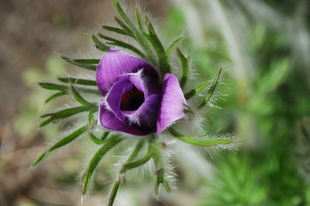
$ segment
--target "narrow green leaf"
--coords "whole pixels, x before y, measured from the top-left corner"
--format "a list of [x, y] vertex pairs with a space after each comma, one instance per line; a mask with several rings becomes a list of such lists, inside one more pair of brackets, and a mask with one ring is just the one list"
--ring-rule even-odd
[[82, 93], [94, 94], [97, 95], [102, 96], [102, 95], [97, 88], [93, 89], [89, 88], [85, 88], [81, 87], [80, 89], [79, 87], [79, 91]]
[[82, 178], [83, 182], [84, 182], [82, 191], [83, 195], [87, 192], [90, 186], [91, 181], [93, 176], [93, 174], [98, 165], [100, 161], [109, 150], [110, 150], [120, 142], [122, 141], [122, 138], [116, 135], [115, 136], [108, 138], [103, 146], [101, 146], [91, 159], [84, 173]]
[[153, 48], [158, 58], [158, 62], [159, 66], [160, 74], [164, 75], [166, 73], [170, 73], [170, 65], [168, 63], [167, 59], [165, 55], [165, 53], [161, 53], [158, 45], [150, 35], [144, 32], [143, 33], [143, 34], [149, 42]]
[[120, 5], [117, 1], [118, 0], [115, 0], [113, 1], [114, 5], [115, 8], [118, 13], [129, 27], [130, 28], [135, 28], [135, 27], [124, 11]]
[[124, 21], [124, 22], [116, 17], [115, 16], [115, 20], [123, 30], [127, 32], [128, 36], [130, 36], [136, 40], [144, 50], [147, 55], [149, 60], [153, 63], [152, 60], [152, 51], [151, 51], [149, 43], [145, 37], [138, 30], [131, 21], [125, 13], [121, 6], [120, 5], [117, 1], [118, 0], [114, 0], [114, 6], [116, 10]]
[[39, 124], [39, 127], [42, 127], [50, 123], [58, 120], [67, 118], [77, 114], [83, 112], [89, 111], [93, 109], [93, 107], [83, 106], [77, 106], [79, 107], [75, 107], [69, 108], [52, 113], [48, 113], [40, 116], [42, 118], [49, 117], [49, 118]]
[[73, 86], [74, 85], [70, 85], [70, 89], [73, 96], [77, 102], [78, 102], [82, 105], [87, 106], [85, 107], [90, 107], [94, 106], [94, 104], [89, 102], [83, 98], [80, 94]]
[[120, 5], [117, 1], [118, 0], [114, 0], [114, 6], [116, 10], [122, 18], [123, 19], [125, 23], [124, 23], [120, 20], [117, 18], [115, 18], [116, 22], [132, 37], [137, 41], [146, 52], [146, 54], [151, 54], [151, 52], [148, 44], [145, 38], [141, 34], [135, 26], [128, 17]]
[[158, 57], [159, 64], [159, 68], [160, 70], [162, 75], [166, 73], [170, 73], [170, 66], [168, 62], [168, 60], [165, 49], [164, 48], [155, 31], [150, 21], [146, 17], [148, 33], [143, 32], [143, 34], [147, 39], [149, 41]]
[[152, 158], [153, 150], [154, 148], [153, 143], [149, 142], [147, 153], [140, 159], [135, 161], [125, 163], [120, 171], [120, 173], [124, 173], [129, 170], [135, 168], [136, 168], [146, 163]]
[[126, 162], [127, 163], [128, 163], [134, 160], [137, 156], [141, 150], [144, 144], [145, 140], [143, 139], [141, 140], [139, 140], [135, 148], [131, 154], [128, 158]]
[[84, 64], [98, 64], [100, 61], [100, 59], [72, 59], [73, 62]]
[[95, 136], [94, 134], [90, 133], [88, 133], [89, 136], [92, 141], [96, 144], [100, 145], [105, 143], [107, 141], [105, 141], [108, 136], [110, 132], [103, 132], [103, 133], [100, 139]]
[[155, 46], [156, 44], [156, 50], [162, 54], [162, 55], [166, 56], [166, 52], [158, 37], [152, 24], [148, 18], [146, 18], [148, 33], [149, 31], [149, 35], [154, 43]]
[[168, 191], [168, 193], [171, 192], [171, 189], [164, 175], [164, 171], [163, 169], [161, 170], [156, 174], [155, 187], [155, 194], [158, 195], [159, 193], [159, 186], [161, 183], [164, 187], [167, 193]]
[[115, 20], [120, 27], [126, 32], [128, 36], [130, 36], [134, 38], [134, 35], [132, 30], [123, 22], [118, 18], [116, 17], [114, 17]]
[[222, 68], [221, 67], [217, 75], [215, 80], [214, 80], [212, 85], [211, 86], [208, 90], [208, 94], [205, 99], [200, 105], [198, 108], [201, 108], [207, 104], [211, 98], [214, 93], [215, 90], [219, 82], [219, 79], [222, 72]]
[[88, 133], [88, 134], [90, 138], [95, 144], [100, 145], [105, 143], [105, 141], [97, 138], [94, 134], [90, 133]]
[[177, 48], [176, 51], [179, 58], [182, 70], [182, 76], [180, 82], [181, 89], [182, 87], [183, 89], [187, 81], [189, 74], [189, 57], [186, 58], [180, 50], [181, 49]]
[[119, 46], [130, 50], [134, 52], [143, 58], [144, 56], [144, 54], [138, 49], [130, 44], [128, 44], [122, 41], [120, 41], [116, 39], [106, 36], [102, 34], [98, 33], [98, 35], [99, 37], [108, 41], [112, 41], [107, 44], [109, 44]]
[[184, 135], [178, 132], [172, 128], [169, 128], [169, 132], [175, 137], [181, 141], [192, 145], [204, 147], [213, 146], [221, 144], [228, 144], [233, 143], [233, 140], [231, 139], [221, 138], [209, 140], [205, 140], [195, 139]]
[[96, 65], [88, 64], [78, 63], [73, 60], [69, 58], [64, 56], [60, 56], [62, 59], [71, 64], [79, 67], [93, 71], [96, 71], [97, 67]]
[[45, 89], [52, 90], [56, 90], [65, 91], [69, 88], [67, 86], [63, 85], [56, 84], [52, 83], [47, 83], [41, 82], [37, 84], [40, 84], [38, 85]]
[[54, 150], [55, 150], [68, 144], [73, 141], [78, 137], [82, 135], [83, 133], [87, 131], [88, 127], [88, 125], [86, 125], [78, 129], [72, 133], [67, 136], [63, 138], [59, 141], [49, 148], [44, 152], [36, 159], [32, 165], [33, 166], [37, 165], [40, 162], [51, 152]]
[[77, 106], [79, 107], [75, 107], [69, 108], [55, 112], [49, 113], [44, 114], [39, 117], [43, 118], [47, 117], [56, 116], [54, 115], [60, 116], [60, 114], [67, 114], [71, 113], [70, 114], [75, 112], [84, 111], [84, 109], [88, 108], [84, 106]]
[[103, 132], [101, 138], [101, 140], [105, 140], [108, 136], [110, 133], [111, 132]]
[[[126, 161], [124, 165], [127, 165], [128, 165], [128, 163], [132, 164], [132, 161], [136, 158], [143, 147], [145, 140], [146, 139], [143, 139], [139, 140], [136, 146], [132, 152], [131, 154]], [[125, 174], [124, 173], [128, 170], [133, 168], [129, 168], [125, 169], [123, 168], [125, 167], [123, 166], [120, 171], [119, 178], [122, 182], [124, 184], [126, 184]], [[141, 165], [139, 165], [142, 162], [143, 165], [143, 161], [138, 160], [141, 161], [137, 165], [137, 167]], [[128, 166], [125, 166], [126, 167]]]
[[64, 95], [67, 95], [68, 93], [63, 91], [59, 91], [61, 92], [58, 92], [52, 95], [44, 101], [46, 102], [44, 103], [47, 103], [56, 98]]
[[108, 26], [102, 26], [103, 29], [117, 33], [123, 35], [132, 36], [125, 30], [120, 28]]
[[204, 82], [200, 84], [188, 92], [184, 95], [186, 99], [189, 99], [195, 95], [201, 92], [206, 86], [210, 84], [210, 81], [205, 81], [207, 82]]
[[92, 39], [96, 46], [96, 48], [104, 52], [110, 49], [110, 47], [106, 45], [99, 40], [98, 39], [96, 36], [92, 35]]
[[70, 78], [58, 77], [58, 80], [65, 83], [77, 84], [87, 86], [97, 86], [96, 82], [95, 80], [83, 79], [68, 77]]
[[[109, 200], [108, 205], [111, 206], [113, 205], [114, 201], [120, 185], [122, 179], [122, 181], [125, 185], [126, 184], [124, 175], [122, 175], [118, 177], [113, 186], [111, 191]], [[146, 140], [140, 139], [142, 140], [139, 140], [135, 148], [127, 160], [126, 163], [128, 163], [135, 159], [141, 150], [145, 141]], [[122, 173], [122, 171], [119, 172]]]
[[93, 128], [95, 123], [94, 112], [95, 111], [90, 111], [88, 115], [88, 123], [90, 128]]
[[180, 37], [179, 37], [172, 42], [168, 48], [166, 52], [168, 60], [169, 58], [170, 60], [170, 57], [172, 53], [172, 52], [177, 44], [182, 40], [183, 40], [183, 36], [182, 36]]
[[144, 28], [140, 13], [138, 8], [135, 9], [135, 14], [138, 25], [141, 32], [145, 31], [144, 30]]

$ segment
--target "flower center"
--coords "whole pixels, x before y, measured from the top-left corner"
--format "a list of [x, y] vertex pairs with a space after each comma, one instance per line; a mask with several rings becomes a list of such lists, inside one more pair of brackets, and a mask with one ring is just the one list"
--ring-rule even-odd
[[122, 96], [121, 105], [121, 110], [128, 111], [133, 111], [138, 109], [144, 101], [144, 93], [140, 91], [135, 87], [134, 88], [126, 93]]

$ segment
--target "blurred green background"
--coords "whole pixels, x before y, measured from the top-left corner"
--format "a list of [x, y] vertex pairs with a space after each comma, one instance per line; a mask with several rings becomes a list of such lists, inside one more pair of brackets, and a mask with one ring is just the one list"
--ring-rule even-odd
[[[310, 206], [310, 105], [310, 38], [309, 34], [310, 20], [310, 2], [306, 0], [290, 0], [250, 1], [242, 0], [228, 1], [222, 0], [214, 1], [192, 0], [156, 1], [140, 1], [149, 10], [156, 16], [165, 36], [174, 36], [182, 33], [189, 36], [184, 44], [195, 63], [200, 80], [213, 78], [221, 66], [226, 72], [219, 90], [216, 105], [222, 109], [210, 108], [206, 131], [210, 134], [233, 134], [241, 141], [238, 150], [230, 151], [217, 150], [206, 154], [206, 158], [201, 160], [201, 169], [210, 164], [211, 172], [200, 175], [187, 169], [178, 171], [183, 182], [180, 193], [183, 197], [177, 196], [168, 201], [145, 200], [137, 205], [238, 206], [254, 206], [258, 205], [277, 206]], [[45, 141], [51, 141], [58, 131], [54, 129], [38, 132], [36, 125], [40, 113], [49, 106], [43, 104], [45, 91], [36, 86], [36, 82], [43, 80], [51, 80], [58, 75], [65, 73], [68, 66], [54, 53], [73, 55], [88, 53], [92, 45], [87, 34], [97, 30], [99, 26], [112, 19], [114, 15], [111, 2], [107, 0], [94, 0], [88, 1], [76, 0], [54, 1], [16, 0], [7, 1], [2, 0], [0, 10], [0, 55], [1, 73], [0, 77], [1, 95], [0, 138], [1, 142], [0, 171], [0, 205], [34, 205], [80, 205], [80, 192], [77, 184], [76, 173], [79, 169], [84, 150], [83, 145], [75, 145], [54, 155], [37, 170], [28, 170], [32, 161], [46, 146]], [[94, 193], [84, 205], [101, 205], [105, 192], [99, 191]], [[103, 189], [107, 174], [103, 173], [98, 180], [98, 188]], [[134, 5], [134, 1], [125, 1], [130, 5]], [[137, 199], [138, 194], [131, 194]]]

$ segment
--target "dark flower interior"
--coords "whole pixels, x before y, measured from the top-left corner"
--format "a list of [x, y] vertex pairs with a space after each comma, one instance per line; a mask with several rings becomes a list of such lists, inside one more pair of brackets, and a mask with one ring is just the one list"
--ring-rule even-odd
[[126, 111], [134, 111], [138, 109], [141, 106], [144, 101], [144, 93], [136, 88], [137, 87], [133, 87], [133, 88], [122, 96], [121, 105], [121, 110]]

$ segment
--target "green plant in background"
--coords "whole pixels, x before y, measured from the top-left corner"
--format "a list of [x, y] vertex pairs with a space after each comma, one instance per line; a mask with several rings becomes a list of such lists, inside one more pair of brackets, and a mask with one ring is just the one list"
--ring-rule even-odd
[[[37, 116], [45, 110], [47, 109], [51, 109], [57, 105], [69, 103], [63, 99], [54, 104], [55, 105], [46, 104], [44, 108], [42, 108], [42, 102], [49, 96], [46, 92], [39, 88], [32, 82], [39, 82], [43, 78], [47, 76], [51, 78], [56, 78], [58, 74], [64, 71], [66, 67], [64, 62], [59, 59], [57, 55], [49, 57], [46, 63], [46, 70], [47, 71], [43, 72], [37, 68], [29, 68], [24, 72], [22, 77], [25, 85], [32, 91], [29, 96], [28, 96], [21, 101], [20, 108], [21, 106], [20, 112], [14, 119], [14, 127], [17, 132], [25, 137], [29, 135], [37, 128], [37, 124], [38, 120]], [[54, 128], [50, 128], [42, 131], [46, 137], [51, 137], [57, 134], [58, 131]]]
[[[219, 158], [215, 158], [214, 163], [217, 167], [212, 176], [207, 178], [204, 191], [200, 205], [309, 205], [309, 184], [300, 174], [300, 170], [305, 174], [308, 156], [309, 146], [307, 139], [307, 124], [299, 122], [310, 114], [309, 104], [310, 100], [309, 75], [309, 65], [305, 54], [309, 54], [309, 34], [303, 20], [306, 1], [298, 1], [287, 17], [261, 1], [210, 1], [206, 2], [185, 0], [183, 4], [177, 4], [184, 14], [186, 21], [192, 24], [196, 23], [197, 30], [193, 27], [192, 33], [202, 32], [199, 44], [196, 48], [199, 67], [206, 68], [218, 63], [212, 56], [222, 56], [228, 63], [227, 70], [232, 80], [228, 101], [221, 104], [225, 111], [219, 111], [213, 114], [214, 121], [207, 128], [212, 131], [219, 124], [224, 131], [236, 130], [243, 143], [237, 155], [229, 153]], [[191, 17], [188, 7], [194, 10], [199, 18]], [[203, 72], [208, 75], [210, 70]], [[299, 135], [299, 145], [296, 144]], [[296, 134], [296, 126], [299, 132]], [[304, 146], [300, 145], [301, 140]]]
[[267, 197], [266, 189], [261, 183], [260, 176], [262, 171], [251, 169], [248, 163], [249, 159], [241, 157], [235, 154], [229, 153], [229, 162], [219, 161], [217, 165], [217, 169], [213, 180], [209, 180], [205, 182], [205, 190], [203, 190], [205, 196], [200, 199], [204, 202], [199, 205], [208, 205], [212, 206], [229, 205], [233, 206], [244, 205], [252, 205], [250, 206], [262, 205], [265, 201]]

